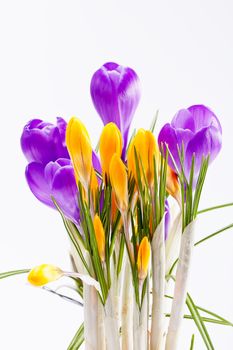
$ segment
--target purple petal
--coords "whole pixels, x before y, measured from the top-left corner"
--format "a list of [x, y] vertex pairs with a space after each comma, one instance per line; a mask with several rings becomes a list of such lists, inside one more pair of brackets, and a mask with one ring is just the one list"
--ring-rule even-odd
[[[29, 162], [34, 162], [32, 161], [40, 162], [44, 164], [48, 163], [50, 161], [54, 161], [58, 158], [69, 158], [67, 149], [65, 145], [64, 130], [62, 132], [62, 128], [64, 128], [64, 122], [61, 118], [58, 120], [59, 128], [53, 124], [45, 122], [39, 119], [32, 120], [24, 127], [23, 132], [21, 138], [21, 144], [22, 150], [25, 156]], [[60, 129], [63, 134], [60, 134], [59, 127]]]
[[207, 107], [203, 105], [193, 105], [188, 108], [188, 110], [192, 115], [194, 122], [195, 126], [195, 130], [198, 131], [203, 128], [211, 125], [213, 126], [222, 133], [222, 130], [221, 125], [218, 119], [214, 113]]
[[73, 221], [74, 223], [78, 223], [80, 218], [77, 200], [78, 196], [77, 187], [74, 174], [74, 169], [70, 166], [66, 166], [57, 170], [55, 174], [53, 179], [52, 190], [52, 194], [66, 217]]
[[[126, 68], [115, 63], [111, 62], [103, 65], [93, 76], [91, 82], [91, 94], [94, 105], [104, 124], [111, 122], [115, 123], [121, 131], [124, 138], [127, 141], [127, 140], [128, 130], [134, 114], [140, 99], [140, 93], [139, 80], [137, 74], [130, 68]], [[126, 141], [125, 148], [127, 143]]]
[[119, 98], [119, 102], [121, 118], [121, 129], [123, 133], [128, 129], [131, 123], [134, 114], [139, 102], [140, 98], [140, 87], [139, 80], [135, 72], [130, 68], [125, 68], [124, 72], [122, 72], [121, 77], [120, 83], [118, 89]]
[[30, 189], [37, 199], [41, 201], [43, 203], [51, 207], [54, 207], [53, 203], [51, 199], [51, 192], [48, 184], [44, 176], [44, 165], [40, 163], [35, 162], [31, 162], [26, 168], [25, 175], [26, 175], [26, 179]]
[[121, 127], [120, 118], [120, 113], [118, 105], [117, 87], [119, 83], [119, 73], [114, 71], [109, 71], [113, 73], [109, 73], [108, 66], [105, 65], [98, 70], [93, 76], [91, 82], [91, 95], [93, 103], [98, 113], [102, 119], [104, 124], [106, 124], [110, 122], [114, 122], [119, 128]]
[[222, 139], [221, 134], [219, 130], [212, 126], [210, 127], [206, 127], [202, 129], [198, 132], [196, 134], [193, 138], [189, 143], [186, 150], [185, 159], [185, 168], [186, 176], [190, 177], [189, 176], [191, 166], [192, 162], [192, 156], [195, 155], [195, 174], [198, 176], [202, 161], [203, 156], [205, 159], [209, 154], [211, 163], [215, 159], [221, 148]]
[[173, 128], [178, 129], [187, 129], [194, 132], [195, 130], [195, 125], [192, 114], [188, 109], [180, 109], [173, 118], [171, 124]]
[[[165, 145], [167, 144], [168, 147], [171, 153], [178, 168], [179, 170], [180, 166], [180, 163], [178, 150], [177, 148], [178, 142], [176, 133], [173, 127], [168, 123], [163, 126], [163, 127], [160, 132], [158, 138], [158, 143], [160, 147], [161, 148], [165, 150], [166, 150]], [[168, 162], [171, 167], [175, 170], [175, 168], [172, 160], [170, 156], [168, 158]]]
[[92, 160], [93, 166], [96, 171], [101, 174], [102, 172], [102, 170], [99, 158], [95, 151], [92, 151]]

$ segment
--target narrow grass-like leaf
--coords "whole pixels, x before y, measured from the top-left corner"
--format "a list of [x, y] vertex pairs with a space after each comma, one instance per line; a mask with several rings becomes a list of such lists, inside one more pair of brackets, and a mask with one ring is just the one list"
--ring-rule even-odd
[[190, 350], [193, 350], [194, 349], [194, 345], [195, 335], [193, 334], [191, 339]]
[[157, 110], [153, 119], [150, 127], [150, 131], [153, 133], [154, 132], [157, 120], [158, 120], [159, 110]]
[[19, 270], [16, 270], [5, 272], [0, 273], [0, 279], [6, 278], [12, 276], [26, 273], [30, 272], [30, 269], [23, 269]]
[[[213, 312], [202, 307], [196, 305], [196, 308], [201, 311], [206, 313], [216, 318], [215, 322], [216, 321], [221, 321], [222, 323], [220, 324], [229, 326], [233, 327], [233, 323], [227, 320], [221, 316]], [[173, 297], [169, 295], [165, 295], [166, 298], [173, 299]]]
[[81, 346], [84, 341], [84, 323], [82, 323], [75, 335], [67, 349], [68, 350], [78, 350]]
[[186, 303], [192, 316], [195, 323], [204, 342], [208, 350], [214, 350], [214, 347], [210, 337], [202, 319], [197, 308], [189, 294], [187, 294], [187, 296]]
[[233, 223], [229, 225], [224, 227], [224, 228], [221, 229], [205, 237], [194, 244], [196, 246], [215, 236], [233, 227]]
[[206, 212], [218, 209], [221, 209], [226, 207], [233, 206], [233, 202], [229, 203], [218, 205], [211, 207], [206, 208], [201, 210], [197, 212], [198, 215], [203, 213], [207, 213]]

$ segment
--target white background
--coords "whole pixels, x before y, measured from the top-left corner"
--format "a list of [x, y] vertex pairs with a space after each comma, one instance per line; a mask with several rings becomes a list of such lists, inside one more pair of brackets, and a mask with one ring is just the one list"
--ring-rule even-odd
[[[178, 109], [202, 102], [214, 110], [223, 125], [223, 146], [221, 154], [210, 168], [201, 203], [201, 208], [233, 200], [232, 182], [233, 74], [233, 7], [231, 1], [202, 0], [190, 1], [81, 1], [75, 0], [57, 1], [0, 1], [0, 103], [1, 133], [0, 142], [1, 157], [0, 188], [1, 203], [0, 238], [0, 271], [31, 267], [39, 263], [49, 262], [69, 270], [68, 245], [64, 228], [57, 213], [39, 203], [29, 191], [24, 178], [25, 160], [20, 150], [19, 139], [24, 124], [31, 118], [40, 117], [53, 122], [56, 116], [62, 116], [68, 120], [73, 115], [79, 116], [86, 124], [95, 144], [101, 129], [101, 124], [92, 105], [89, 90], [90, 79], [94, 71], [107, 61], [113, 61], [130, 66], [136, 70], [141, 79], [142, 99], [132, 126], [149, 127], [156, 110], [160, 110], [158, 128], [171, 119]], [[0, 349], [8, 350], [17, 349], [32, 350], [65, 350], [82, 319], [82, 309], [45, 292], [27, 285], [25, 275], [0, 281]], [[233, 320], [233, 284], [232, 280], [233, 254], [232, 229], [196, 249], [189, 289], [196, 303]], [[197, 239], [211, 233], [232, 222], [232, 208], [211, 212], [200, 220]], [[233, 348], [233, 329], [221, 326], [210, 326], [206, 324], [217, 350], [229, 350]], [[194, 329], [192, 321], [185, 321], [180, 349], [189, 350], [190, 337]], [[201, 350], [205, 347], [197, 335], [195, 349]]]

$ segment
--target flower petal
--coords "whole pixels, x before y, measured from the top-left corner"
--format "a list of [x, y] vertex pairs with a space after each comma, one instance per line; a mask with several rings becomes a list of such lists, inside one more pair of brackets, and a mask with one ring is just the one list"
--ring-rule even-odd
[[188, 112], [189, 110], [192, 114], [194, 120], [195, 126], [195, 130], [198, 131], [204, 127], [210, 126], [211, 125], [213, 126], [222, 133], [222, 130], [221, 125], [218, 119], [214, 113], [207, 107], [203, 105], [193, 105], [188, 108]]
[[[178, 143], [177, 136], [175, 131], [171, 124], [167, 123], [163, 127], [160, 132], [158, 138], [158, 142], [159, 146], [165, 150], [166, 143], [171, 153], [178, 168], [179, 170], [180, 168], [180, 161], [177, 147]], [[170, 156], [168, 158], [168, 162], [171, 168], [175, 170], [175, 168], [172, 160]]]
[[222, 141], [221, 134], [219, 130], [212, 126], [211, 127], [207, 127], [200, 130], [193, 138], [188, 144], [185, 156], [185, 168], [186, 176], [190, 177], [189, 176], [191, 166], [192, 162], [192, 156], [195, 155], [195, 169], [194, 173], [198, 176], [202, 161], [202, 158], [205, 157], [210, 156], [210, 162], [214, 160], [219, 152], [221, 148]]
[[[50, 123], [45, 122], [39, 119], [35, 119], [28, 122], [24, 128], [21, 138], [21, 147], [24, 154], [28, 161], [31, 162], [35, 161], [37, 162], [41, 162], [45, 164], [50, 161], [54, 161], [58, 158], [62, 157], [69, 158], [67, 150], [64, 142], [64, 136], [61, 136], [60, 132], [58, 127]], [[61, 124], [62, 124], [60, 119], [60, 129], [62, 129]]]
[[187, 129], [194, 132], [195, 130], [195, 126], [192, 114], [188, 109], [180, 109], [173, 118], [171, 122], [172, 127], [176, 129], [179, 128], [183, 129]]
[[74, 172], [72, 166], [65, 166], [58, 169], [55, 174], [53, 178], [52, 187], [51, 191], [53, 196], [62, 210], [65, 216], [75, 223], [79, 223], [79, 218], [80, 220], [78, 205], [77, 201], [78, 197], [77, 187], [75, 179]]
[[37, 199], [41, 201], [43, 203], [51, 207], [55, 207], [51, 199], [51, 192], [48, 184], [44, 176], [44, 165], [40, 163], [35, 162], [31, 162], [26, 168], [25, 175], [30, 189]]

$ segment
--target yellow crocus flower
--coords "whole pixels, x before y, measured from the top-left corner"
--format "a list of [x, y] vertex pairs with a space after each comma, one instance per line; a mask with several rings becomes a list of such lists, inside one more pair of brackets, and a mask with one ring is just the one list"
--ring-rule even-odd
[[171, 167], [168, 164], [167, 169], [167, 174], [166, 189], [168, 193], [172, 196], [180, 203], [181, 199], [181, 192], [177, 174], [173, 171]]
[[102, 262], [106, 261], [105, 260], [105, 234], [104, 229], [102, 223], [98, 214], [95, 214], [93, 222], [96, 239], [98, 248], [99, 255]]
[[145, 279], [147, 275], [150, 258], [151, 251], [150, 244], [147, 237], [145, 236], [142, 240], [139, 246], [138, 252], [137, 263], [138, 272], [138, 276], [140, 280], [144, 280]]
[[57, 267], [53, 265], [46, 264], [42, 264], [33, 268], [29, 273], [28, 275], [28, 279], [29, 283], [35, 286], [42, 286], [50, 282], [52, 282], [58, 279], [64, 275], [63, 271]]
[[154, 158], [158, 165], [158, 163], [160, 158], [160, 154], [158, 146], [154, 136], [152, 132], [144, 129], [139, 129], [132, 141], [129, 148], [127, 160], [128, 160], [128, 166], [129, 172], [134, 178], [137, 184], [138, 183], [137, 168], [136, 166], [135, 151], [137, 156], [140, 172], [140, 177], [143, 184], [144, 180], [143, 171], [147, 179], [149, 185], [152, 185], [154, 177]]
[[92, 166], [92, 149], [90, 139], [87, 131], [84, 125], [78, 118], [72, 117], [69, 122], [67, 126], [66, 133], [66, 144], [73, 164], [75, 173], [76, 181], [80, 181], [86, 190], [88, 188], [90, 181]]
[[111, 184], [116, 197], [116, 198], [117, 205], [119, 209], [120, 210], [125, 212], [127, 210], [128, 206], [128, 184], [126, 167], [125, 166], [119, 155], [115, 153], [112, 158], [110, 163], [109, 172]]
[[107, 124], [106, 124], [103, 129], [100, 138], [99, 147], [101, 163], [102, 167], [103, 176], [104, 180], [106, 177], [109, 178], [109, 168], [112, 156], [116, 153], [120, 158], [122, 151], [122, 136], [120, 131], [116, 125], [116, 124], [112, 122]]

